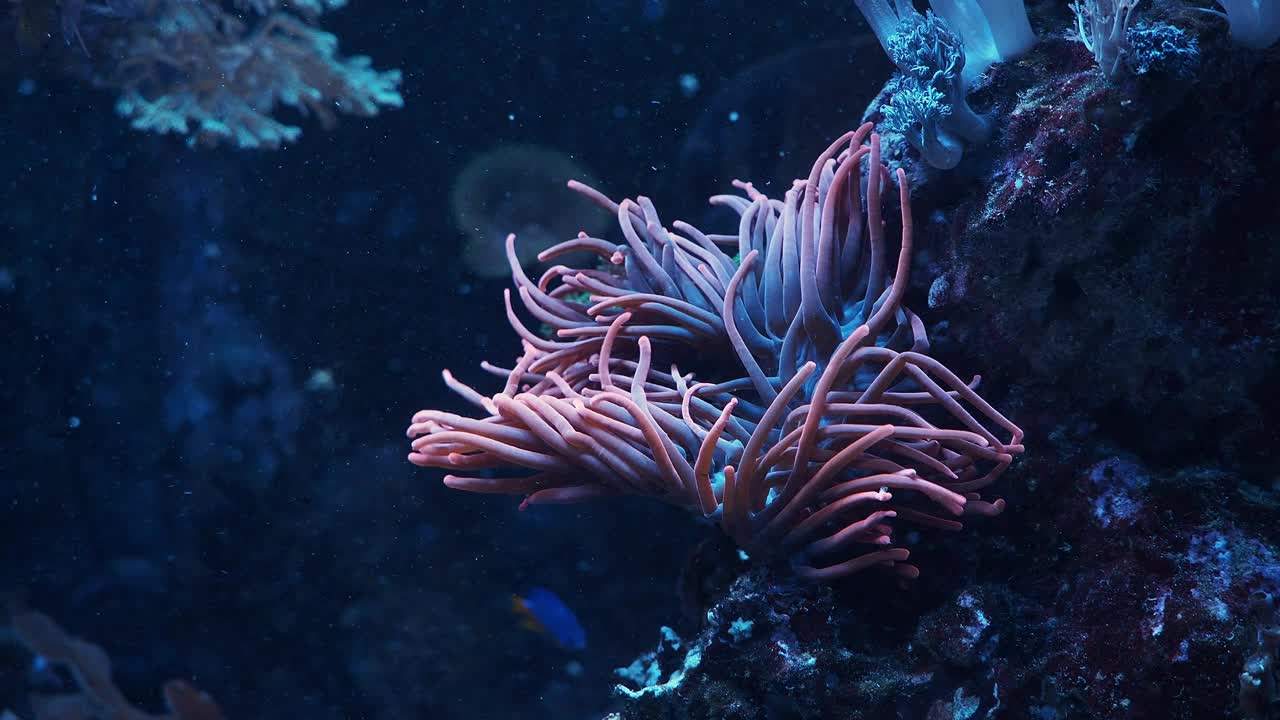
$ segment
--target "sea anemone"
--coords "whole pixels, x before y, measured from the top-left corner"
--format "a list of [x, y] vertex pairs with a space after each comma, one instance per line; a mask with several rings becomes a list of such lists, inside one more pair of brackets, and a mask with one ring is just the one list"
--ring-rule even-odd
[[[513, 235], [505, 245], [517, 293], [526, 312], [556, 333], [550, 338], [528, 329], [507, 291], [507, 314], [525, 349], [511, 369], [485, 366], [504, 381], [500, 393], [487, 397], [444, 372], [446, 384], [486, 413], [479, 419], [431, 409], [416, 414], [408, 431], [415, 465], [448, 469], [444, 484], [461, 490], [524, 495], [522, 507], [624, 495], [651, 496], [714, 519], [746, 550], [766, 557], [787, 558], [801, 577], [826, 581], [879, 565], [910, 577], [918, 574], [895, 528], [900, 522], [957, 530], [960, 516], [997, 514], [1005, 503], [980, 496], [1022, 450], [1022, 431], [977, 394], [978, 377], [966, 383], [931, 356], [923, 322], [904, 305], [913, 240], [909, 193], [903, 170], [893, 175], [881, 163], [879, 138], [868, 124], [842, 136], [819, 156], [806, 180], [796, 180], [781, 200], [768, 198], [749, 183], [734, 182], [743, 193], [711, 198], [740, 216], [736, 234], [713, 236], [678, 220], [668, 229], [647, 197], [616, 202], [580, 182], [569, 185], [617, 217], [621, 243], [581, 234], [538, 255], [545, 263], [582, 250], [594, 254], [599, 264], [552, 266], [536, 282], [524, 274]], [[895, 260], [887, 244], [880, 200], [896, 176], [902, 234]]]

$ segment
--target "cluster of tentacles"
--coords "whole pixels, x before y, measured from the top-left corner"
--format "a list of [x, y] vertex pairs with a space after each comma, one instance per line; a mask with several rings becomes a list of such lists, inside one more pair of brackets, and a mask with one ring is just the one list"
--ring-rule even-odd
[[[902, 304], [913, 246], [909, 193], [902, 170], [893, 175], [881, 164], [879, 139], [868, 124], [841, 137], [817, 158], [808, 179], [795, 181], [782, 200], [768, 198], [748, 183], [734, 182], [744, 194], [710, 199], [740, 216], [736, 235], [707, 235], [683, 221], [664, 227], [652, 203], [643, 197], [618, 203], [577, 182], [569, 185], [616, 215], [623, 243], [582, 235], [541, 253], [543, 263], [589, 250], [599, 261], [587, 267], [552, 266], [535, 282], [521, 269], [509, 236], [508, 255], [521, 306], [543, 327], [531, 330], [506, 293], [507, 314], [525, 349], [512, 368], [484, 367], [506, 381], [500, 392], [488, 398], [444, 372], [447, 385], [488, 414], [483, 419], [426, 409], [413, 417], [411, 463], [448, 469], [445, 484], [462, 490], [525, 495], [524, 504], [571, 502], [616, 495], [648, 495], [717, 518], [725, 531], [750, 552], [789, 557], [800, 576], [825, 581], [878, 565], [912, 577], [918, 573], [892, 534], [897, 521], [958, 530], [960, 515], [999, 513], [1004, 501], [984, 501], [980, 495], [1022, 450], [1022, 431], [976, 394], [977, 377], [967, 384], [931, 357], [922, 321]], [[895, 264], [886, 244], [880, 197], [896, 178], [901, 209], [901, 238]]]

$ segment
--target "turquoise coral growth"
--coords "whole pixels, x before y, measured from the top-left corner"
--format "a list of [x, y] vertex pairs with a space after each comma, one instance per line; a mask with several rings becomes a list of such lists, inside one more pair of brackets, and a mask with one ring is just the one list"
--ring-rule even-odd
[[1200, 63], [1200, 50], [1197, 38], [1177, 26], [1162, 22], [1138, 23], [1128, 29], [1128, 40], [1130, 48], [1129, 65], [1136, 76], [1160, 71], [1184, 79], [1193, 79]]
[[[1007, 61], [1028, 51], [1036, 43], [1036, 37], [1030, 26], [1023, 0], [930, 0], [930, 6], [946, 27], [958, 38], [957, 43], [966, 59], [964, 66], [964, 81], [970, 83], [994, 63]], [[920, 17], [910, 0], [854, 0], [888, 54], [897, 62], [890, 44], [890, 38], [899, 31], [901, 24]]]
[[306, 116], [316, 116], [326, 128], [334, 124], [337, 113], [368, 117], [385, 108], [402, 107], [399, 70], [376, 70], [368, 56], [341, 57], [337, 37], [313, 24], [322, 12], [344, 6], [346, 0], [239, 0], [231, 2], [164, 0], [150, 5], [144, 14], [119, 21], [103, 30], [113, 66], [97, 70], [99, 84], [120, 89], [116, 110], [137, 130], [187, 135], [192, 143], [211, 144], [231, 143], [241, 148], [270, 149], [297, 140], [302, 128], [277, 119], [277, 111], [284, 105]]
[[963, 44], [942, 19], [930, 12], [924, 15], [916, 14], [905, 16], [885, 43], [892, 59], [902, 72], [891, 84], [892, 100], [882, 109], [886, 128], [904, 135], [931, 166], [941, 169], [954, 168], [962, 158], [966, 143], [981, 143], [989, 136], [989, 124], [968, 106], [963, 71], [966, 61]]
[[908, 138], [929, 165], [941, 169], [952, 169], [961, 161], [966, 143], [984, 143], [989, 135], [988, 122], [969, 108], [966, 98], [969, 83], [994, 63], [1008, 60], [1028, 51], [1036, 42], [1022, 0], [932, 0], [933, 11], [921, 14], [906, 0], [855, 0], [858, 7], [901, 75], [892, 81], [890, 105], [882, 108], [887, 128]]

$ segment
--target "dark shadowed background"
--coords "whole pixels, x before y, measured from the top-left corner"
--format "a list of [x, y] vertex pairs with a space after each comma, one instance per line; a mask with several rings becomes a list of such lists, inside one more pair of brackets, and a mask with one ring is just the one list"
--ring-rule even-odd
[[[505, 363], [519, 351], [501, 310], [502, 279], [482, 279], [459, 260], [468, 239], [449, 205], [453, 183], [472, 159], [503, 145], [536, 144], [569, 155], [614, 195], [649, 193], [671, 217], [702, 221], [706, 197], [739, 175], [781, 181], [803, 171], [818, 146], [857, 122], [888, 67], [877, 46], [854, 41], [862, 22], [850, 3], [812, 3], [787, 7], [613, 0], [545, 4], [356, 2], [324, 19], [347, 53], [370, 53], [379, 66], [403, 69], [406, 108], [370, 119], [343, 117], [331, 133], [304, 119], [302, 140], [275, 152], [187, 148], [182, 139], [133, 132], [113, 114], [114, 95], [77, 79], [64, 58], [5, 52], [0, 68], [0, 437], [0, 588], [111, 651], [122, 689], [156, 710], [163, 680], [186, 676], [220, 700], [230, 717], [587, 718], [608, 706], [611, 670], [656, 644], [658, 626], [682, 622], [676, 581], [688, 554], [709, 533], [683, 514], [645, 501], [517, 511], [514, 499], [457, 494], [404, 461], [407, 418], [420, 407], [462, 408], [439, 380], [442, 366], [482, 386], [481, 359]], [[576, 610], [588, 633], [588, 651], [573, 655], [519, 626], [510, 595], [545, 585]], [[0, 707], [19, 707], [24, 658], [7, 645]], [[546, 205], [568, 199], [567, 190], [538, 188]]]

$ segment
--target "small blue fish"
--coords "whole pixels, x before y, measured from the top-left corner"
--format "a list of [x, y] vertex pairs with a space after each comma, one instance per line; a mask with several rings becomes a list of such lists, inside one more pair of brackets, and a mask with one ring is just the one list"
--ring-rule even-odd
[[523, 596], [513, 594], [512, 601], [513, 612], [521, 619], [521, 625], [527, 629], [551, 638], [564, 650], [580, 651], [586, 648], [586, 633], [573, 611], [553, 592], [543, 587], [534, 587]]

